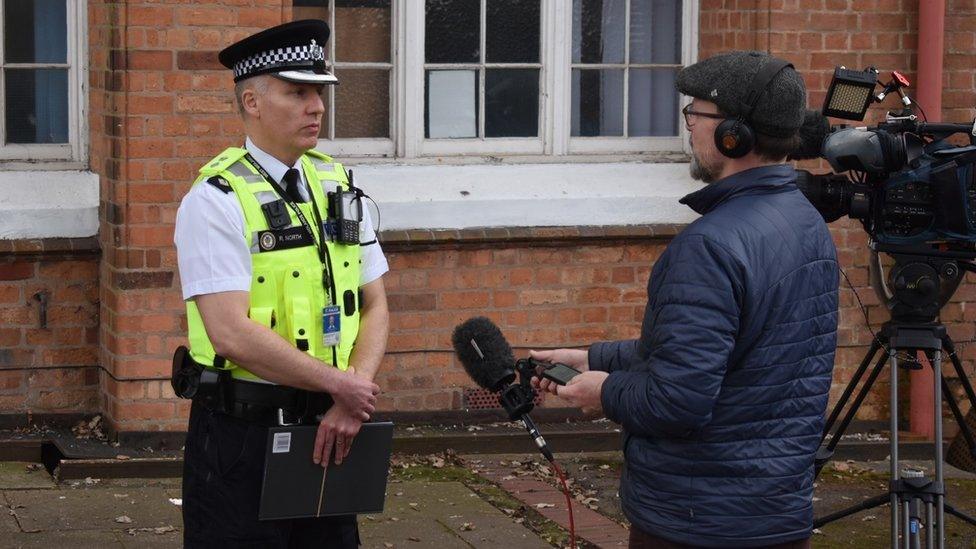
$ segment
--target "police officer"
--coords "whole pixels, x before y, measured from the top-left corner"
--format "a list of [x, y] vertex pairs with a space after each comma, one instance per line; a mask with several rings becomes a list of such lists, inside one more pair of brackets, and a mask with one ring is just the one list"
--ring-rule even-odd
[[327, 467], [333, 451], [336, 464], [346, 457], [361, 425], [374, 410], [379, 387], [372, 382], [384, 353], [388, 329], [388, 309], [382, 277], [389, 267], [376, 240], [361, 192], [352, 187], [342, 166], [315, 150], [324, 108], [320, 93], [337, 79], [325, 69], [323, 48], [330, 33], [324, 21], [308, 20], [283, 24], [251, 36], [220, 51], [220, 63], [234, 71], [235, 93], [247, 136], [243, 148], [229, 148], [205, 164], [177, 213], [175, 237], [182, 288], [187, 310], [190, 360], [219, 377], [216, 391], [201, 391], [193, 400], [185, 450], [183, 485], [184, 546], [189, 547], [357, 547], [358, 533], [355, 516], [269, 521], [257, 520], [268, 426], [282, 423], [319, 423], [312, 461]]

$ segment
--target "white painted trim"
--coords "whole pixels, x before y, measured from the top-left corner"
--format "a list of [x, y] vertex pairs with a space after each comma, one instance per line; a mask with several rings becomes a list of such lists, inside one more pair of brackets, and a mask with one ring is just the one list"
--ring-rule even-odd
[[689, 223], [698, 216], [678, 202], [681, 197], [702, 187], [689, 177], [687, 164], [667, 163], [564, 164], [418, 165], [372, 164], [355, 167], [356, 181], [379, 205], [379, 230], [432, 229], [460, 229], [482, 227], [598, 226]]
[[539, 138], [490, 138], [480, 139], [476, 138], [464, 139], [425, 139], [423, 145], [423, 151], [425, 156], [454, 155], [535, 155], [543, 154], [543, 141]]
[[403, 12], [403, 35], [401, 39], [404, 52], [402, 59], [404, 76], [402, 80], [402, 87], [404, 111], [402, 115], [403, 127], [398, 136], [401, 140], [398, 144], [399, 156], [406, 159], [417, 158], [421, 153], [421, 144], [423, 140], [425, 123], [424, 114], [424, 97], [425, 19], [425, 3], [412, 0], [402, 0]]
[[88, 237], [98, 234], [99, 176], [87, 171], [36, 171], [0, 171], [0, 240], [39, 238], [72, 237]]

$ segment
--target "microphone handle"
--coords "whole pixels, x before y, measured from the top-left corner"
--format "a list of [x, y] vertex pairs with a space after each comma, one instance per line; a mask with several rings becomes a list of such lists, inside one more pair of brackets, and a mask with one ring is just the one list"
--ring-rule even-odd
[[525, 428], [530, 435], [544, 457], [550, 462], [554, 462], [554, 457], [545, 440], [528, 414], [523, 414], [520, 418]]

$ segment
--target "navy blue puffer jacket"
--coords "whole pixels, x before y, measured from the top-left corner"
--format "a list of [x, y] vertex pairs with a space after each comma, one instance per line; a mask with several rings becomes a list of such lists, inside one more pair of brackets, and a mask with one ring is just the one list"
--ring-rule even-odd
[[607, 417], [623, 426], [625, 466], [620, 492], [625, 513], [635, 526], [654, 535], [694, 545], [731, 547], [771, 545], [810, 537], [812, 526], [813, 457], [819, 443], [831, 380], [836, 340], [839, 273], [834, 243], [822, 218], [796, 187], [793, 168], [782, 164], [753, 169], [730, 176], [681, 199], [703, 216], [679, 233], [654, 266], [648, 286], [648, 301], [639, 340], [597, 343], [588, 351], [591, 369], [611, 372], [603, 385], [602, 402]]

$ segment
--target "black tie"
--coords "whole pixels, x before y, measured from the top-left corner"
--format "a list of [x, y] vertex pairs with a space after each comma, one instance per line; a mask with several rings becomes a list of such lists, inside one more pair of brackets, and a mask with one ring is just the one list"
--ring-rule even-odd
[[294, 202], [299, 203], [305, 201], [299, 190], [299, 173], [297, 169], [291, 168], [285, 174], [282, 179], [282, 182], [285, 186], [286, 193]]

